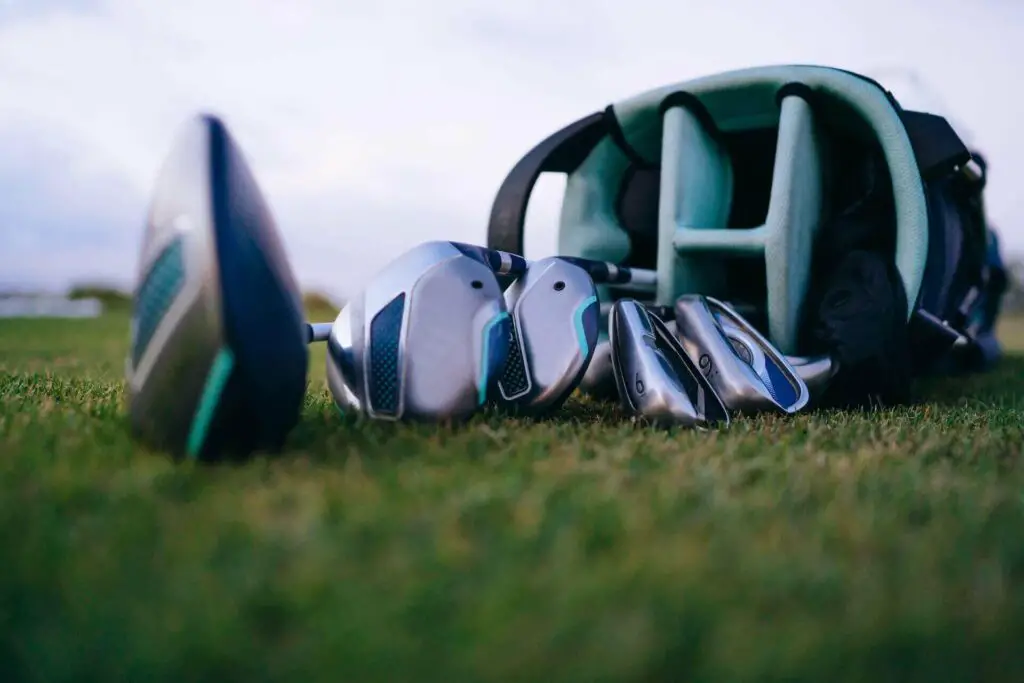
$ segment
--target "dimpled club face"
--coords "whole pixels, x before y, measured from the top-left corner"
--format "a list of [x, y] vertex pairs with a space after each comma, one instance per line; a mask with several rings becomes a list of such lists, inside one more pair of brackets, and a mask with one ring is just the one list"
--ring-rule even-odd
[[435, 421], [466, 418], [480, 407], [506, 361], [510, 337], [510, 324], [499, 284], [488, 267], [445, 242], [430, 242], [413, 249], [386, 266], [339, 314], [328, 342], [328, 384], [340, 409], [360, 411], [378, 419]]
[[533, 264], [525, 275], [511, 285], [505, 294], [506, 306], [512, 319], [513, 342], [510, 347], [509, 358], [498, 384], [498, 402], [530, 410], [549, 410], [560, 406], [579, 384], [595, 352], [599, 331], [599, 307], [596, 289], [590, 276], [582, 269], [556, 257], [540, 260]]

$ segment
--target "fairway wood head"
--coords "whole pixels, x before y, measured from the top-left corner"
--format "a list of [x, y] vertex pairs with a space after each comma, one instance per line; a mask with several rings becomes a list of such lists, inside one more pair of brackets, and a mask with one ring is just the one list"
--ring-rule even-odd
[[185, 127], [161, 169], [151, 201], [133, 300], [130, 355], [126, 364], [131, 423], [136, 434], [154, 446], [200, 460], [279, 448], [296, 420], [304, 394], [308, 352], [299, 290], [292, 274], [273, 219], [243, 155], [222, 122], [214, 116], [199, 116]]
[[660, 319], [650, 313], [644, 305], [632, 299], [620, 299], [613, 305], [609, 318], [609, 331], [615, 381], [624, 406], [634, 414], [658, 423], [673, 424], [688, 427], [702, 427], [716, 423], [729, 424], [727, 408]]
[[599, 332], [599, 306], [594, 282], [585, 270], [557, 257], [550, 257], [536, 262], [505, 291], [505, 302], [512, 320], [512, 338], [508, 361], [497, 383], [496, 395], [499, 403], [531, 412], [551, 410], [560, 406], [578, 385], [593, 356]]
[[345, 305], [337, 317], [328, 340], [327, 373], [329, 387], [341, 411], [353, 410], [377, 419], [438, 421], [468, 417], [484, 403], [507, 359], [511, 328], [500, 286], [492, 270], [469, 251], [449, 242], [435, 241], [422, 244], [400, 256], [375, 275], [368, 285]]
[[[807, 404], [810, 395], [805, 382], [783, 355], [740, 315], [723, 303], [710, 297], [690, 294], [678, 298], [675, 307], [676, 337], [689, 356], [696, 361], [702, 372], [731, 411], [747, 415], [768, 411], [789, 414], [797, 412]], [[728, 335], [723, 326], [741, 332]]]

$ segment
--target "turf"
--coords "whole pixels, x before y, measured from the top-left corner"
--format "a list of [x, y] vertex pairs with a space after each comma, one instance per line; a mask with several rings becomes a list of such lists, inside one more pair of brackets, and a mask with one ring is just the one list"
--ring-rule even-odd
[[[303, 416], [284, 454], [233, 466], [192, 466], [140, 447], [128, 437], [122, 378], [128, 319], [115, 313], [94, 321], [0, 320], [0, 665], [5, 681], [499, 681], [937, 681], [1024, 680], [1024, 466], [1024, 355], [1009, 356], [995, 374], [922, 386], [929, 403], [874, 413], [819, 412], [791, 419], [753, 418], [716, 433], [660, 430], [633, 424], [614, 408], [575, 398], [557, 419], [530, 421], [485, 414], [462, 427], [393, 426], [338, 416], [323, 383], [323, 349], [317, 350]], [[1009, 320], [1002, 334], [1011, 347], [1024, 350], [1024, 323]]]

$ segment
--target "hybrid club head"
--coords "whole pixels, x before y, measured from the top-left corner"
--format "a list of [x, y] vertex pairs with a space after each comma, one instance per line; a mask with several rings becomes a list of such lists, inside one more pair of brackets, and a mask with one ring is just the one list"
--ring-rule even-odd
[[130, 354], [126, 363], [128, 399], [133, 432], [150, 445], [195, 459], [212, 459], [231, 454], [244, 455], [254, 450], [278, 450], [297, 419], [305, 390], [308, 355], [300, 292], [291, 271], [272, 216], [240, 149], [219, 118], [203, 115], [191, 121], [177, 139], [160, 172], [150, 204], [133, 299]]
[[695, 427], [704, 427], [716, 423], [729, 424], [728, 410], [710, 384], [679, 345], [674, 336], [657, 316], [652, 315], [642, 303], [631, 299], [620, 299], [613, 306], [609, 315], [609, 330], [614, 376], [622, 402], [630, 412], [658, 423]]
[[[806, 405], [810, 397], [807, 385], [786, 358], [751, 325], [735, 311], [716, 299], [689, 293], [679, 298], [675, 305], [676, 337], [684, 350], [695, 361], [730, 411], [746, 415], [769, 411], [790, 414], [797, 412]], [[743, 332], [742, 336], [729, 337], [723, 329], [723, 324]]]
[[512, 326], [494, 270], [480, 254], [488, 250], [442, 241], [431, 241], [407, 251], [376, 274], [366, 287], [343, 307], [335, 321], [328, 340], [327, 373], [329, 387], [341, 411], [356, 411], [377, 419], [435, 421], [467, 418], [485, 402], [507, 361]]
[[505, 291], [505, 302], [512, 321], [512, 341], [507, 364], [497, 384], [497, 403], [529, 412], [551, 410], [561, 406], [579, 384], [592, 359], [599, 334], [599, 306], [594, 282], [585, 270], [559, 257], [551, 257], [537, 261]]

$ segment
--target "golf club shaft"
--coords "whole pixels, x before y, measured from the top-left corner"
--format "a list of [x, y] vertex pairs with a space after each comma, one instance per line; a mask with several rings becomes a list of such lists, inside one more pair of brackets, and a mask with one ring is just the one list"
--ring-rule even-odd
[[324, 322], [322, 323], [306, 323], [306, 331], [307, 343], [323, 342], [328, 340], [334, 323]]

